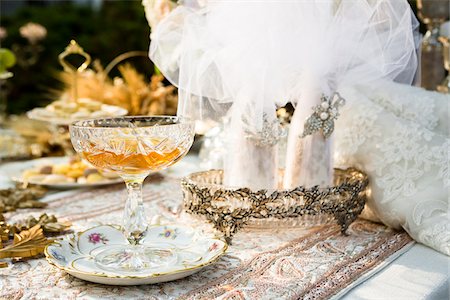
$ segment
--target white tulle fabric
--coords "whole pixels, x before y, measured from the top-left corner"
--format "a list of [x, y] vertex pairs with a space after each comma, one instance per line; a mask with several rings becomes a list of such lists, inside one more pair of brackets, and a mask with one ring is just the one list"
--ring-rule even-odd
[[413, 87], [392, 83], [384, 83], [378, 86], [349, 88], [343, 90], [342, 94], [349, 102], [337, 124], [335, 140], [335, 156], [338, 166], [356, 166], [370, 175], [371, 198], [366, 207], [373, 218], [378, 218], [384, 223], [395, 228], [403, 227], [414, 239], [450, 256], [449, 166], [450, 162], [449, 112], [450, 96], [428, 91]]
[[417, 41], [413, 33], [418, 24], [406, 0], [321, 0], [299, 1], [232, 1], [222, 0], [196, 1], [190, 0], [189, 6], [181, 5], [174, 10], [154, 28], [150, 50], [150, 57], [169, 80], [183, 91], [180, 100], [180, 114], [207, 118], [223, 116], [216, 110], [224, 103], [233, 103], [258, 130], [262, 128], [264, 112], [278, 105], [283, 105], [290, 101], [300, 105], [303, 77], [313, 78], [320, 92], [328, 95], [336, 91], [340, 86], [377, 80], [383, 78], [411, 84], [417, 64], [415, 52]]
[[[166, 77], [180, 89], [178, 115], [199, 119], [219, 119], [228, 114], [231, 119], [228, 130], [231, 137], [228, 161], [225, 165], [225, 184], [233, 185], [238, 182], [243, 186], [254, 188], [273, 188], [277, 185], [276, 171], [277, 165], [272, 163], [249, 165], [247, 158], [256, 161], [275, 161], [276, 146], [252, 144], [242, 136], [259, 136], [267, 123], [273, 122], [275, 107], [292, 101], [296, 108], [299, 127], [292, 131], [288, 143], [288, 164], [294, 167], [285, 174], [292, 179], [286, 187], [327, 183], [331, 181], [331, 143], [320, 137], [308, 137], [299, 141], [305, 119], [310, 115], [311, 107], [320, 104], [320, 94], [330, 95], [336, 91], [355, 82], [368, 83], [381, 79], [387, 79], [410, 83], [414, 76], [417, 63], [415, 52], [417, 42], [413, 33], [417, 23], [406, 0], [369, 0], [249, 1], [234, 1], [220, 0], [200, 2], [192, 0], [175, 9], [153, 29], [150, 56]], [[325, 153], [317, 158], [317, 152]], [[303, 157], [296, 156], [300, 151]]]

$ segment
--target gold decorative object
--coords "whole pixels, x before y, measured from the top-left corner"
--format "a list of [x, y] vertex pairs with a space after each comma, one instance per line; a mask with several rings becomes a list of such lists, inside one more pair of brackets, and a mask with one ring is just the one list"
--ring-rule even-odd
[[293, 113], [293, 107], [289, 105], [287, 105], [287, 106], [279, 108], [276, 110], [277, 117], [281, 125], [284, 126], [289, 125], [291, 121]]
[[[84, 51], [75, 40], [72, 40], [62, 53], [58, 56], [60, 64], [62, 65], [65, 71], [72, 74], [73, 86], [73, 93], [72, 100], [76, 102], [78, 101], [78, 89], [77, 82], [78, 74], [82, 72], [87, 69], [87, 68], [91, 62], [91, 58], [89, 54]], [[85, 60], [83, 62], [80, 66], [76, 67], [71, 64], [66, 60], [68, 56], [72, 55], [78, 55], [83, 56]]]
[[9, 237], [10, 227], [4, 222], [5, 220], [2, 214], [0, 214], [0, 250], [3, 246], [3, 243], [8, 241], [9, 239]]
[[12, 244], [1, 249], [0, 250], [0, 258], [20, 258], [31, 257], [43, 253], [44, 249], [46, 245], [53, 242], [44, 236], [43, 231], [40, 225], [36, 225], [28, 230], [23, 231], [18, 234], [14, 234], [14, 239]]
[[0, 190], [0, 213], [3, 212], [14, 211], [20, 208], [42, 208], [47, 206], [47, 203], [36, 201], [40, 198], [45, 194], [47, 190], [41, 187], [37, 186], [31, 186], [25, 187], [19, 184], [16, 188], [12, 188]]
[[441, 24], [450, 18], [450, 0], [417, 0], [418, 16], [427, 27], [427, 31], [421, 43], [421, 86], [429, 90], [435, 90], [445, 77], [445, 70], [443, 67], [443, 58], [442, 56], [443, 46], [439, 40], [440, 33], [439, 32]]
[[70, 228], [71, 224], [69, 223], [58, 222], [57, 218], [53, 215], [48, 215], [45, 213], [38, 218], [32, 216], [28, 217], [25, 221], [12, 225], [14, 228], [15, 232], [19, 232], [30, 229], [36, 225], [40, 225], [43, 230], [45, 234], [60, 234], [66, 232]]
[[[93, 67], [78, 75], [77, 88], [79, 98], [93, 99], [102, 103], [115, 106], [119, 106], [127, 110], [130, 115], [176, 115], [178, 99], [176, 89], [172, 84], [167, 86], [163, 84], [164, 77], [161, 75], [153, 75], [148, 82], [143, 74], [138, 73], [137, 70], [128, 63], [120, 64], [125, 59], [138, 56], [143, 56], [148, 57], [148, 52], [134, 51], [119, 55], [104, 68], [98, 61], [94, 61]], [[66, 72], [60, 72], [60, 79], [65, 85], [65, 89], [56, 98], [64, 98], [73, 88], [73, 81], [70, 75]], [[109, 78], [109, 72], [117, 67], [122, 77]]]
[[[52, 236], [66, 232], [72, 224], [68, 223], [58, 222], [57, 218], [53, 215], [48, 215], [44, 213], [39, 218], [29, 217], [23, 222], [14, 224], [7, 224], [4, 219], [2, 214], [0, 214], [0, 258], [18, 258], [31, 257], [43, 253], [45, 246], [53, 241], [52, 239], [47, 239], [44, 234]], [[8, 267], [8, 263], [0, 260], [0, 268]], [[13, 239], [12, 243], [8, 243], [12, 237]]]
[[439, 36], [439, 40], [443, 45], [443, 50], [444, 66], [448, 73], [448, 75], [441, 84], [437, 88], [438, 91], [444, 93], [450, 93], [450, 38], [448, 37], [441, 36], [440, 38]]
[[368, 184], [368, 176], [356, 169], [351, 168], [344, 170], [335, 168], [335, 186], [326, 188], [313, 187], [307, 188], [301, 186], [291, 190], [278, 190], [270, 193], [266, 190], [252, 191], [247, 188], [227, 188], [222, 185], [223, 175], [223, 170], [216, 170], [194, 173], [182, 179], [182, 188], [184, 196], [184, 206], [186, 211], [190, 213], [204, 216], [215, 228], [223, 233], [229, 243], [234, 234], [252, 219], [281, 219], [323, 215], [333, 217], [341, 227], [343, 233], [362, 211], [366, 200], [366, 188]]

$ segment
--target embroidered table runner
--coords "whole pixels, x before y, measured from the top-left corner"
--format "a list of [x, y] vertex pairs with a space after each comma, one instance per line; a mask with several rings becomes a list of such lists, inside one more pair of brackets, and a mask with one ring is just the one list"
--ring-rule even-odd
[[[0, 270], [0, 298], [13, 299], [84, 299], [88, 298], [117, 299], [208, 299], [216, 298], [227, 299], [327, 299], [340, 296], [357, 284], [363, 281], [393, 259], [408, 249], [414, 243], [405, 232], [395, 232], [381, 225], [362, 220], [358, 220], [349, 227], [348, 236], [341, 235], [338, 225], [324, 225], [307, 228], [275, 228], [268, 230], [244, 230], [236, 235], [226, 254], [216, 263], [187, 278], [172, 282], [153, 285], [135, 286], [108, 286], [86, 282], [75, 278], [48, 264], [43, 258], [14, 263], [7, 268]], [[108, 188], [80, 192], [75, 195], [48, 201], [49, 205], [46, 212], [73, 223], [73, 230], [78, 231], [103, 223], [117, 224], [121, 222], [125, 191], [121, 185]], [[181, 208], [182, 196], [178, 178], [155, 176], [144, 186], [144, 201], [148, 215], [155, 222], [168, 223], [179, 222], [207, 230], [211, 230], [209, 225], [184, 213]], [[41, 214], [41, 210], [21, 210], [5, 215], [9, 221], [16, 221], [24, 218], [32, 213]]]

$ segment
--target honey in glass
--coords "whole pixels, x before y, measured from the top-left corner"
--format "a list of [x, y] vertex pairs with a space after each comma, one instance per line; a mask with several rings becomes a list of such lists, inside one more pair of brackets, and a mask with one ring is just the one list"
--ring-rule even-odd
[[184, 149], [173, 146], [175, 144], [167, 139], [162, 140], [152, 139], [148, 142], [144, 142], [136, 139], [124, 138], [119, 138], [109, 141], [109, 147], [103, 149], [94, 144], [82, 153], [84, 158], [94, 166], [101, 169], [114, 172], [121, 174], [138, 174], [147, 173], [150, 171], [157, 171], [176, 163], [185, 153]]

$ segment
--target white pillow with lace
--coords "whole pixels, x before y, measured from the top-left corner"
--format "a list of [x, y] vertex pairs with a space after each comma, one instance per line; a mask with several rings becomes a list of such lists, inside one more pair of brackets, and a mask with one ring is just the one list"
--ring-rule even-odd
[[366, 215], [371, 213], [384, 223], [395, 228], [403, 227], [414, 239], [450, 256], [449, 163], [450, 140], [449, 135], [449, 114], [450, 96], [413, 87], [389, 82], [372, 87], [355, 87], [344, 90], [340, 94], [348, 101], [337, 122], [335, 134], [336, 164], [342, 167], [351, 166], [358, 167], [369, 175], [370, 180], [371, 196], [366, 206]]

